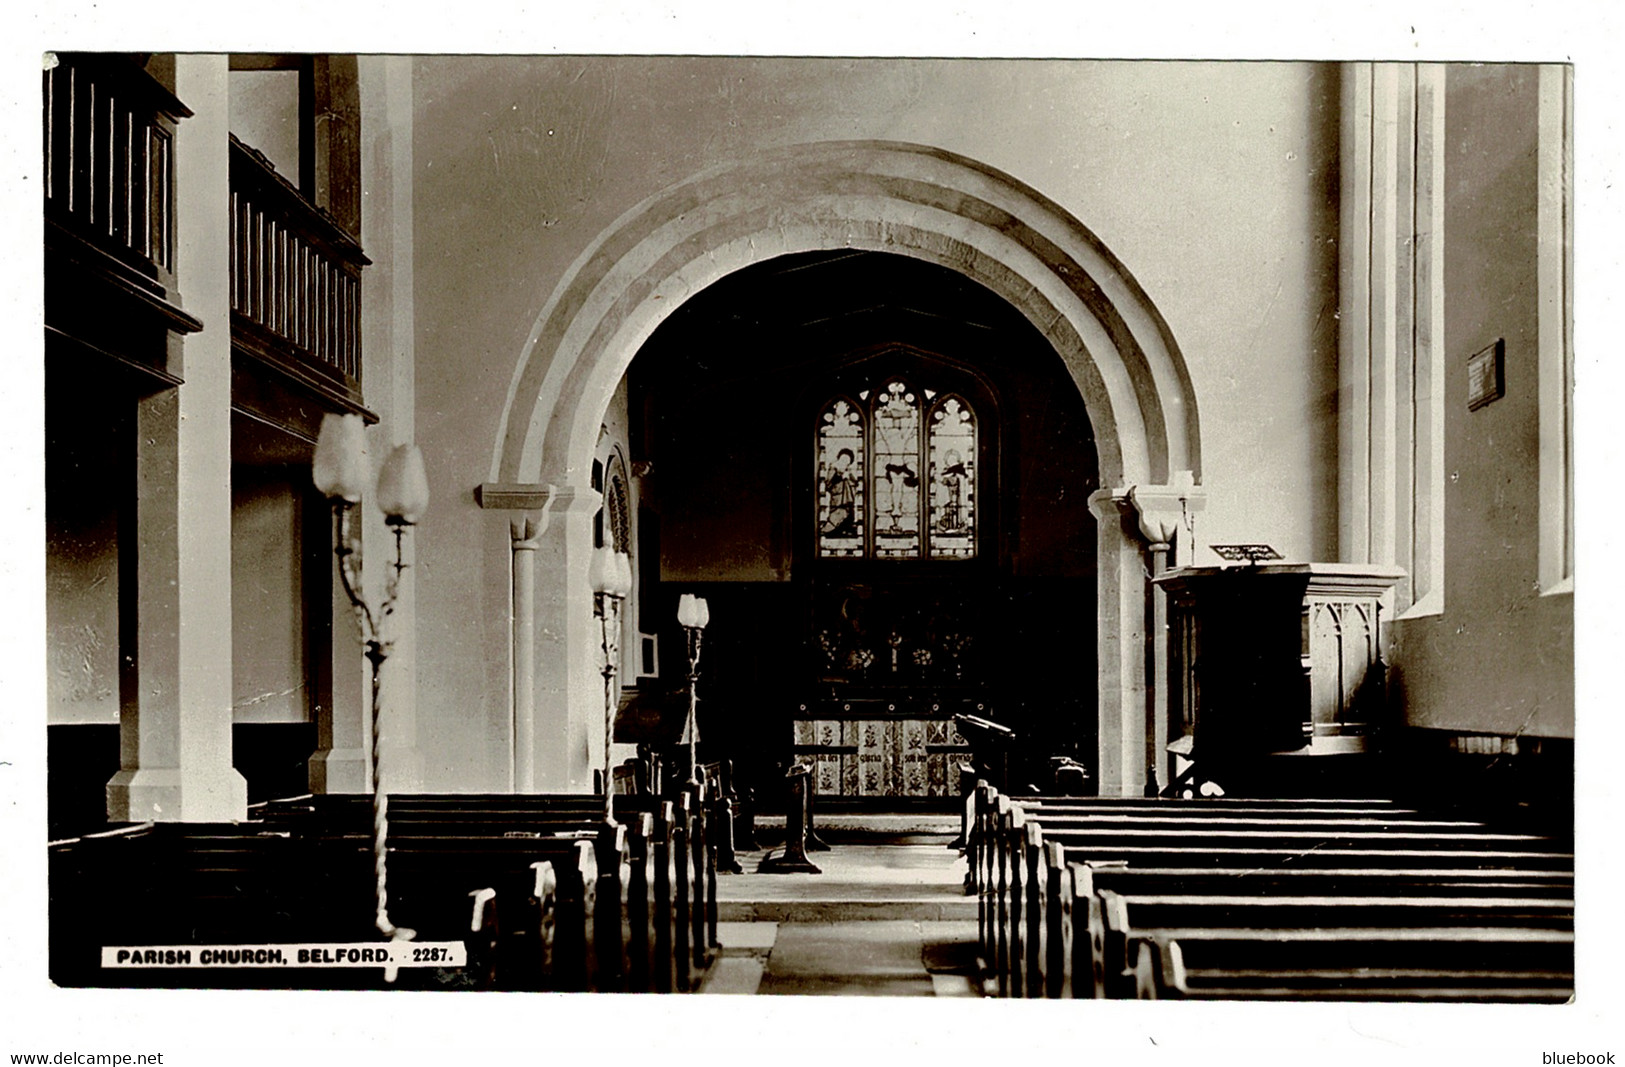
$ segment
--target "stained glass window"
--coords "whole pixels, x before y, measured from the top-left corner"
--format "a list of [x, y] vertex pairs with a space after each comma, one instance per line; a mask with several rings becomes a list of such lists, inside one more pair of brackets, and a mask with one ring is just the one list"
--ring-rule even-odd
[[857, 403], [845, 397], [830, 401], [820, 416], [816, 443], [818, 550], [819, 556], [891, 559], [967, 559], [975, 557], [978, 447], [976, 416], [964, 397], [916, 387], [901, 379], [890, 379], [877, 388], [860, 390]]
[[968, 558], [975, 555], [975, 505], [977, 441], [975, 419], [965, 402], [957, 396], [946, 396], [931, 408], [928, 433], [930, 483], [929, 488], [930, 525], [928, 531], [931, 558]]
[[607, 521], [607, 530], [604, 542], [618, 552], [631, 552], [630, 523], [630, 502], [625, 466], [619, 454], [613, 454], [610, 459], [608, 470], [608, 483], [604, 493], [604, 510]]
[[873, 438], [872, 479], [875, 507], [873, 555], [878, 558], [911, 559], [921, 556], [920, 490], [921, 478], [920, 403], [915, 391], [901, 380], [892, 380], [878, 392], [873, 404]]
[[818, 551], [821, 556], [840, 557], [863, 556], [865, 536], [864, 482], [865, 432], [861, 411], [845, 399], [837, 399], [826, 408], [819, 422], [817, 446], [818, 508]]

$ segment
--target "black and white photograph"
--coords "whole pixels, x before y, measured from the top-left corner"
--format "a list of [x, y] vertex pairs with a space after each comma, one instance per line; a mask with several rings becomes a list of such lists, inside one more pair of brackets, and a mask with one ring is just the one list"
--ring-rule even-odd
[[387, 14], [254, 11], [220, 22], [38, 14], [15, 58], [13, 164], [20, 267], [13, 268], [12, 496], [10, 708], [0, 740], [9, 875], [0, 1053], [16, 1063], [476, 1062], [512, 1053], [646, 1059], [1122, 1056], [1258, 1062], [1604, 1064], [1625, 1050], [1619, 1026], [1613, 641], [1608, 352], [1618, 332], [1618, 38], [1604, 9], [1560, 5], [1541, 26], [1483, 34], [1438, 11], [1351, 7], [1288, 33], [1142, 25], [1034, 8], [1019, 33], [988, 12], [956, 12], [916, 42], [902, 11], [821, 21], [816, 14], [544, 11], [393, 27]]

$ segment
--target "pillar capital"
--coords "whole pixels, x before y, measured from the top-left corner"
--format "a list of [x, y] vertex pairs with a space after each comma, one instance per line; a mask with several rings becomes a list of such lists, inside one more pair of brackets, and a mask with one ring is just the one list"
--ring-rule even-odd
[[1152, 544], [1172, 545], [1183, 527], [1189, 533], [1192, 526], [1192, 516], [1205, 507], [1206, 499], [1205, 491], [1195, 486], [1191, 471], [1181, 471], [1165, 485], [1135, 485], [1128, 489], [1127, 496], [1134, 509], [1141, 534]]
[[1131, 514], [1132, 504], [1129, 497], [1130, 488], [1114, 487], [1116, 488], [1101, 488], [1090, 494], [1088, 501], [1089, 510], [1099, 522], [1104, 522], [1111, 517], [1119, 518]]
[[[573, 509], [589, 508], [596, 509], [599, 505], [602, 494], [590, 487], [569, 485], [560, 486], [550, 483], [505, 483], [487, 482], [474, 487], [473, 494], [476, 504], [483, 509], [535, 513], [539, 533], [548, 530], [550, 517], [555, 514], [563, 514]], [[514, 521], [518, 522], [523, 516], [516, 516]]]
[[545, 510], [541, 515], [533, 516], [528, 513], [517, 515], [510, 519], [510, 536], [513, 551], [534, 551], [537, 547], [537, 540], [546, 527], [547, 514]]

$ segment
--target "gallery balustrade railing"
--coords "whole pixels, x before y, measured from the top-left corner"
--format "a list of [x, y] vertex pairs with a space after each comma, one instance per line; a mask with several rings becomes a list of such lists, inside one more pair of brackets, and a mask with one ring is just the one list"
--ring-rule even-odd
[[174, 251], [173, 141], [177, 122], [192, 113], [130, 57], [62, 53], [50, 58], [43, 73], [44, 135], [44, 191], [46, 218], [111, 258], [126, 273], [159, 282], [172, 270]]
[[233, 137], [231, 141], [231, 295], [234, 340], [264, 356], [292, 359], [312, 366], [355, 391], [361, 378], [360, 300], [362, 268], [369, 262], [357, 241], [281, 176], [260, 153]]

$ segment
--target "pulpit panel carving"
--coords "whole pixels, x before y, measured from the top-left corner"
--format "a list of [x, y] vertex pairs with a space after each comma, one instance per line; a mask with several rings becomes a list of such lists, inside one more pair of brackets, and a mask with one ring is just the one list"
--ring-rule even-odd
[[1385, 669], [1380, 650], [1381, 599], [1401, 574], [1397, 569], [1334, 564], [1276, 564], [1250, 567], [1186, 567], [1165, 573], [1155, 581], [1169, 593], [1173, 692], [1171, 702], [1200, 749], [1256, 753], [1298, 750], [1335, 752], [1356, 751], [1386, 716]]
[[1310, 619], [1310, 641], [1308, 651], [1311, 703], [1311, 724], [1319, 734], [1356, 732], [1363, 727], [1358, 714], [1368, 671], [1378, 660], [1376, 638], [1376, 604], [1374, 600], [1323, 599], [1310, 597], [1304, 610]]

